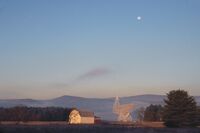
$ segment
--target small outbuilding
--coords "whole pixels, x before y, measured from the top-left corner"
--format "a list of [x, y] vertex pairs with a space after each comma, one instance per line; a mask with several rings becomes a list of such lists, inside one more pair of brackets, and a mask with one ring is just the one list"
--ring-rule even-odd
[[95, 121], [95, 117], [93, 112], [83, 111], [75, 109], [74, 109], [70, 112], [69, 117], [69, 124], [94, 124]]

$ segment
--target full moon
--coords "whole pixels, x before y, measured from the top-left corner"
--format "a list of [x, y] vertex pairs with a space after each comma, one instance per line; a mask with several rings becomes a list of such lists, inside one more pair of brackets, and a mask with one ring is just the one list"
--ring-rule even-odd
[[137, 20], [141, 20], [142, 18], [143, 17], [139, 16], [138, 15]]

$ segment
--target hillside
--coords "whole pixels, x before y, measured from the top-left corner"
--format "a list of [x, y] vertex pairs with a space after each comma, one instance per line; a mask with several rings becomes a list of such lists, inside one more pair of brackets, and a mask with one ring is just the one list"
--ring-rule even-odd
[[[115, 99], [116, 98], [86, 98], [73, 96], [69, 96], [65, 95], [57, 98], [45, 100], [22, 99], [16, 99], [0, 100], [0, 107], [4, 107], [23, 106], [44, 107], [51, 106], [61, 107], [76, 108], [84, 110], [94, 111], [96, 116], [100, 116], [103, 119], [108, 120], [112, 120], [116, 119], [116, 117], [112, 112], [112, 106]], [[137, 96], [124, 97], [120, 98], [120, 102], [123, 103], [133, 103], [135, 106], [135, 108], [144, 107], [145, 107], [151, 104], [163, 104], [163, 99], [166, 97], [162, 95], [139, 95]], [[200, 96], [195, 97], [195, 98], [198, 104], [199, 106], [200, 104]]]

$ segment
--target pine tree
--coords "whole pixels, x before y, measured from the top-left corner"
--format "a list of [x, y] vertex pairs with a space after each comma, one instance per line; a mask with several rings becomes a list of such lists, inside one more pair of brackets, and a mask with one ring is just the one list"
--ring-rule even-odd
[[166, 105], [164, 106], [163, 117], [164, 124], [168, 127], [196, 127], [198, 123], [198, 121], [197, 105], [193, 97], [188, 95], [187, 91], [182, 90], [178, 89], [180, 90], [176, 90], [170, 91], [167, 95], [167, 99], [164, 100]]
[[161, 114], [163, 107], [160, 105], [152, 105], [152, 104], [146, 108], [144, 114], [144, 120], [147, 121], [161, 121], [162, 117]]

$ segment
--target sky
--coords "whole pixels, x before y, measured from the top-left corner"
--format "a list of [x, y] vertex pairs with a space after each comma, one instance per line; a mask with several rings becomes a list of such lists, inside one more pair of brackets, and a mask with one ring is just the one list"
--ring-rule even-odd
[[145, 94], [159, 94], [164, 95], [171, 90], [180, 88], [186, 90], [192, 95], [200, 95], [200, 0], [168, 0], [164, 1], [160, 0], [58, 0], [0, 0], [0, 99], [19, 98], [47, 99], [65, 95], [69, 95], [87, 97], [96, 97], [100, 98], [118, 96], [129, 96]]

